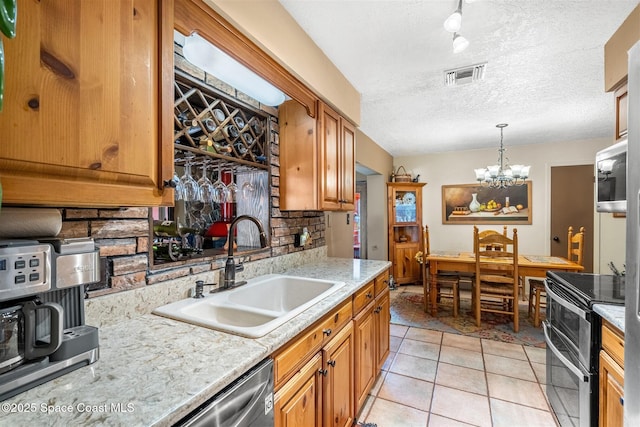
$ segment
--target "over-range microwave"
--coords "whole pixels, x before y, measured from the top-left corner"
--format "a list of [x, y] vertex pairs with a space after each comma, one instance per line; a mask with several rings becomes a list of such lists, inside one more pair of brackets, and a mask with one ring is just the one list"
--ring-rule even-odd
[[602, 150], [596, 153], [596, 168], [597, 172], [596, 193], [596, 210], [599, 212], [626, 212], [627, 208], [626, 186], [627, 172], [627, 139], [624, 140]]

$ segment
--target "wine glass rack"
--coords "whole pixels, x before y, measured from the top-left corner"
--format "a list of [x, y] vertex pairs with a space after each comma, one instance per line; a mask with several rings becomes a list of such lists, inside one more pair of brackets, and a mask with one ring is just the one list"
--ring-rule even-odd
[[269, 158], [270, 121], [267, 113], [233, 98], [179, 70], [176, 70], [174, 88], [174, 141], [177, 160], [183, 156], [179, 152], [187, 152], [210, 159], [213, 164], [221, 163], [228, 168], [240, 165], [250, 169], [268, 169]]

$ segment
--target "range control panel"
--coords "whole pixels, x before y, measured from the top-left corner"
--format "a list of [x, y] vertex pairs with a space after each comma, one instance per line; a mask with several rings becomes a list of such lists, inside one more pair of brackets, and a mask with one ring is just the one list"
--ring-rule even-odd
[[0, 302], [46, 291], [51, 290], [51, 246], [47, 244], [33, 243], [17, 241], [0, 241]]

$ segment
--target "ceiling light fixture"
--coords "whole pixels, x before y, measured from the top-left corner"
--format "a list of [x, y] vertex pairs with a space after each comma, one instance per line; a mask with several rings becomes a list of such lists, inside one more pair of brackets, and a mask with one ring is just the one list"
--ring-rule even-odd
[[183, 53], [187, 61], [218, 78], [233, 87], [265, 105], [272, 106], [278, 106], [286, 99], [283, 92], [241, 64], [224, 52], [194, 32], [184, 40]]
[[487, 186], [493, 188], [506, 188], [515, 185], [519, 186], [524, 184], [529, 174], [530, 166], [518, 165], [509, 166], [508, 159], [504, 157], [505, 150], [503, 143], [503, 130], [509, 124], [497, 124], [496, 127], [500, 129], [500, 143], [498, 164], [484, 168], [474, 169], [476, 178], [483, 186]]
[[453, 38], [453, 52], [455, 53], [459, 53], [465, 50], [469, 45], [469, 41], [464, 37], [457, 33], [454, 33]]
[[450, 15], [444, 22], [444, 28], [449, 32], [455, 33], [459, 31], [461, 27], [462, 13], [462, 0], [459, 0], [458, 7], [455, 12]]
[[[469, 41], [464, 37], [458, 33], [460, 31], [462, 19], [462, 0], [459, 0], [457, 9], [444, 21], [444, 27], [446, 31], [453, 33], [453, 53], [459, 53], [465, 50], [469, 45]], [[467, 3], [474, 2], [472, 1], [467, 0]]]

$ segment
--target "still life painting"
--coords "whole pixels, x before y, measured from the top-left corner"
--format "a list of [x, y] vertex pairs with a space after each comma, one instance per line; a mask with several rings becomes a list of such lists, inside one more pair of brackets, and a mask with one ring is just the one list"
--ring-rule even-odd
[[532, 224], [532, 207], [531, 203], [532, 185], [531, 181], [527, 181], [522, 185], [516, 185], [504, 188], [493, 188], [476, 184], [442, 185], [442, 224], [492, 224], [499, 223], [522, 224]]

